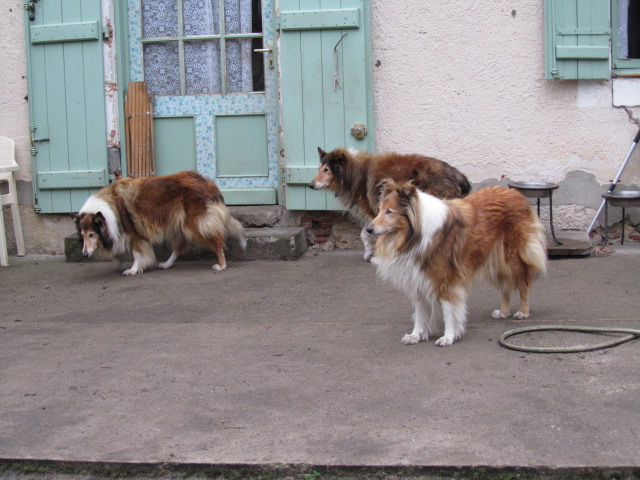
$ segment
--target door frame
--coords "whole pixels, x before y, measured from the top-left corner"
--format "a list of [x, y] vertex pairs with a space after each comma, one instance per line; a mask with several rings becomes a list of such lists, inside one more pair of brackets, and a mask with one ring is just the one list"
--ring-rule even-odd
[[[130, 0], [114, 0], [114, 22], [117, 63], [118, 99], [118, 105], [121, 157], [121, 166], [123, 175], [127, 176], [126, 139], [123, 133], [125, 132], [124, 95], [131, 77], [130, 38], [131, 33], [129, 28]], [[257, 187], [241, 188], [221, 188], [226, 202], [233, 205], [257, 205], [280, 204], [282, 200], [282, 194], [280, 144], [280, 134], [275, 134], [275, 145], [267, 145], [273, 152], [273, 157], [275, 165], [275, 185], [274, 189]], [[279, 95], [279, 73], [276, 62], [273, 71], [273, 85], [271, 94], [265, 93], [265, 101], [267, 105], [272, 104], [275, 128], [279, 131], [281, 125], [279, 112], [280, 106], [278, 99]], [[277, 57], [277, 29], [275, 11], [277, 2], [273, 1], [270, 13], [263, 10], [263, 22], [269, 22], [273, 43], [273, 55]], [[270, 40], [267, 36], [267, 28], [263, 26], [265, 40]], [[265, 57], [265, 71], [269, 70]], [[211, 114], [215, 121], [215, 114]]]

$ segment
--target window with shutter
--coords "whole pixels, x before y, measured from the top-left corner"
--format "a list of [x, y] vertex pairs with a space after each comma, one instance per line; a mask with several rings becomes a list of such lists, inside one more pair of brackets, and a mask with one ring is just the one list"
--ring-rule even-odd
[[611, 5], [612, 10], [611, 15], [613, 38], [612, 39], [612, 50], [613, 66], [618, 75], [636, 75], [640, 74], [640, 0], [612, 0]]
[[609, 19], [609, 0], [545, 0], [546, 74], [546, 78], [555, 79], [610, 79], [610, 63], [609, 59], [611, 30]]

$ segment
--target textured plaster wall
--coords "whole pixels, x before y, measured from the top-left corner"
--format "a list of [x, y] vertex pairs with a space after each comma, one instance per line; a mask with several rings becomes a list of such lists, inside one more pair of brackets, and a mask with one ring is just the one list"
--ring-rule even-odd
[[[448, 161], [463, 171], [477, 185], [506, 181], [543, 180], [561, 183], [558, 200], [571, 208], [559, 208], [556, 219], [563, 228], [586, 228], [601, 201], [602, 186], [612, 179], [622, 163], [638, 128], [633, 119], [640, 118], [640, 107], [613, 107], [614, 81], [551, 81], [544, 78], [543, 0], [476, 2], [457, 0], [446, 2], [403, 1], [401, 5], [393, 0], [372, 0], [373, 74], [377, 149], [425, 153]], [[640, 185], [640, 152], [639, 148], [621, 180], [627, 185]], [[640, 79], [632, 79], [626, 89], [640, 89]], [[584, 219], [577, 223], [572, 211], [582, 211]]]
[[16, 143], [16, 159], [21, 168], [17, 176], [18, 180], [31, 181], [31, 167], [29, 145], [29, 124], [27, 94], [28, 90], [26, 76], [26, 53], [24, 43], [24, 8], [22, 0], [3, 0], [0, 4], [0, 65], [0, 76], [2, 87], [0, 91], [0, 136], [12, 137]]

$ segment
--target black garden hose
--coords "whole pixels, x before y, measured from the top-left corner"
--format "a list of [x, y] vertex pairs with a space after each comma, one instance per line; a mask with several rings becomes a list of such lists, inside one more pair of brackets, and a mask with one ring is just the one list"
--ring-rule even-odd
[[[500, 345], [511, 350], [534, 353], [574, 353], [591, 351], [615, 346], [635, 339], [640, 337], [640, 330], [635, 329], [623, 328], [591, 327], [575, 326], [542, 325], [518, 328], [503, 333], [499, 340]], [[525, 333], [538, 332], [541, 331], [560, 331], [605, 334], [623, 334], [624, 336], [617, 336], [613, 339], [599, 344], [568, 347], [536, 347], [516, 345], [506, 342], [506, 338]]]

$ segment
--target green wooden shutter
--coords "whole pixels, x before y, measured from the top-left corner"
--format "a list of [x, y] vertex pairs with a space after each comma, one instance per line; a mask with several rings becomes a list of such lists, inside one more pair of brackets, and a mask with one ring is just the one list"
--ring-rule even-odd
[[66, 213], [78, 210], [90, 194], [108, 183], [105, 99], [102, 49], [101, 0], [48, 0], [33, 3], [33, 12], [25, 10], [27, 42], [29, 93], [35, 203], [37, 211], [44, 213]]
[[[306, 187], [320, 166], [316, 147], [320, 146], [327, 150], [344, 146], [370, 151], [373, 147], [373, 129], [369, 13], [368, 0], [280, 0], [280, 25], [281, 34], [280, 55], [282, 87], [282, 120], [285, 164], [286, 205], [289, 210], [336, 210], [342, 207], [331, 192], [314, 191]], [[350, 132], [355, 124], [366, 124], [367, 134], [363, 139], [356, 139]], [[340, 84], [335, 82], [336, 74]]]
[[609, 62], [610, 42], [609, 0], [545, 0], [546, 79], [608, 79], [610, 75], [610, 66]]

